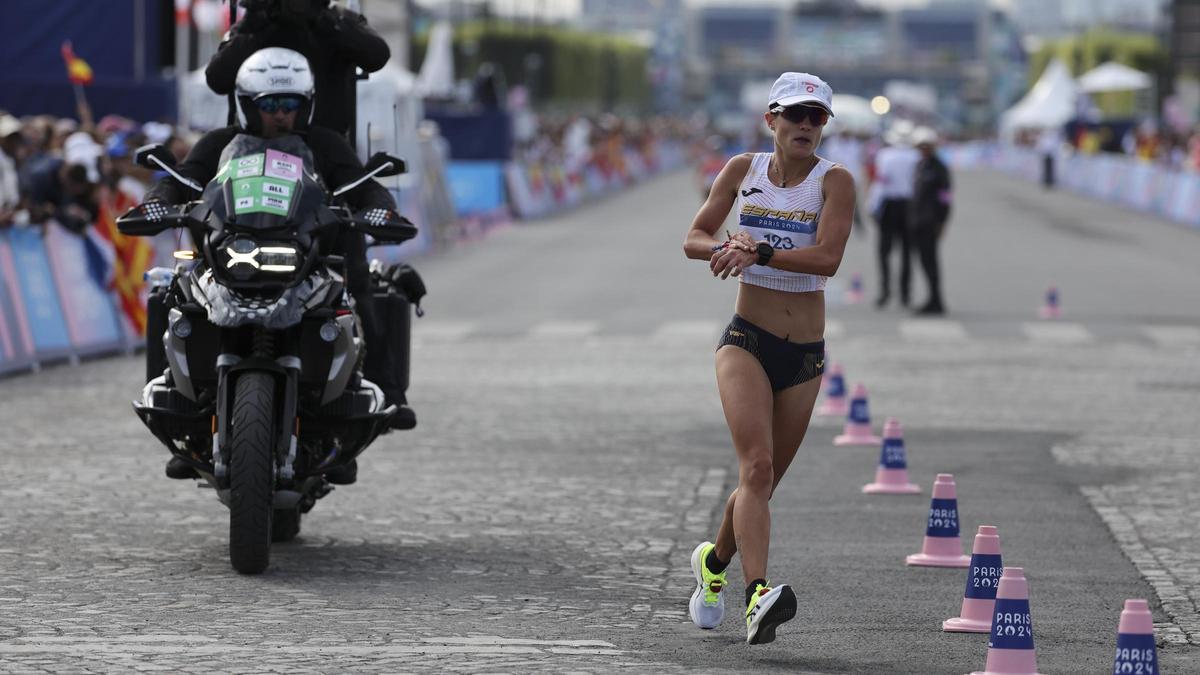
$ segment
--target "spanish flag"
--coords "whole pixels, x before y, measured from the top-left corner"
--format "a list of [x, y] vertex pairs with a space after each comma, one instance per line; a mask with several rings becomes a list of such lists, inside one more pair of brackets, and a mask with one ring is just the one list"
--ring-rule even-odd
[[92, 68], [87, 62], [75, 55], [71, 41], [65, 41], [62, 45], [61, 49], [63, 58], [67, 68], [68, 76], [71, 82], [78, 85], [89, 85], [93, 82], [94, 76]]
[[109, 287], [117, 295], [126, 318], [139, 335], [144, 335], [146, 328], [146, 289], [142, 274], [153, 264], [154, 249], [151, 243], [143, 238], [124, 235], [119, 232], [116, 225], [116, 217], [136, 205], [138, 201], [120, 190], [103, 195], [100, 201], [99, 216], [93, 230], [111, 252], [112, 266]]

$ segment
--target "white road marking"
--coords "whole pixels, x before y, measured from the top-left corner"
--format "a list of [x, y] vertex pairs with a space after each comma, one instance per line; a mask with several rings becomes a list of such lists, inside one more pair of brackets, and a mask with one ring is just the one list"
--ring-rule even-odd
[[86, 637], [54, 636], [20, 638], [0, 644], [0, 654], [44, 654], [99, 655], [158, 654], [167, 655], [185, 653], [190, 655], [243, 653], [260, 655], [274, 651], [306, 655], [393, 656], [443, 654], [498, 654], [620, 655], [626, 653], [611, 643], [597, 640], [551, 640], [513, 639], [490, 636], [470, 637], [421, 638], [422, 643], [356, 644], [234, 644], [211, 637], [180, 635], [143, 635], [138, 636]]
[[900, 321], [900, 332], [905, 339], [912, 341], [957, 342], [966, 341], [968, 337], [967, 332], [960, 321], [946, 319], [913, 319]]
[[442, 341], [460, 340], [476, 330], [475, 323], [462, 321], [415, 319], [413, 323], [413, 334], [414, 338]]
[[577, 338], [586, 337], [595, 333], [599, 328], [598, 322], [592, 321], [547, 321], [535, 325], [530, 331], [530, 337], [544, 339], [569, 338]]
[[1090, 331], [1082, 325], [1077, 323], [1050, 321], [1045, 322], [1022, 322], [1022, 329], [1026, 336], [1036, 342], [1051, 344], [1079, 344], [1092, 342], [1095, 338]]
[[1200, 346], [1200, 328], [1188, 326], [1147, 326], [1142, 329], [1156, 342], [1161, 346], [1170, 347]]
[[690, 339], [715, 341], [719, 338], [724, 327], [721, 323], [713, 321], [669, 321], [661, 324], [650, 337], [655, 340], [669, 340]]

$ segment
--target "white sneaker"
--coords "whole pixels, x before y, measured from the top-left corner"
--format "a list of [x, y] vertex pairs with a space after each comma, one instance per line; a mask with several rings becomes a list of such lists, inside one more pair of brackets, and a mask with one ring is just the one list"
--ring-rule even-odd
[[793, 591], [786, 584], [774, 587], [759, 585], [746, 614], [747, 632], [746, 642], [751, 645], [768, 643], [774, 641], [776, 628], [781, 624], [793, 618], [797, 608], [797, 601]]
[[689, 615], [694, 624], [703, 629], [712, 629], [719, 625], [723, 617], [724, 611], [722, 592], [726, 583], [726, 573], [714, 574], [708, 570], [705, 561], [708, 554], [715, 546], [710, 542], [703, 542], [694, 549], [691, 558], [691, 566], [697, 586], [691, 597], [689, 604]]

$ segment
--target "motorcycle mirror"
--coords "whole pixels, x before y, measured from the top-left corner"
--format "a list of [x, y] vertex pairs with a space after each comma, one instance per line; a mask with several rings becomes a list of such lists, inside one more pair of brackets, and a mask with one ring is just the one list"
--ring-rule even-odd
[[197, 192], [203, 192], [203, 186], [179, 174], [175, 169], [176, 164], [174, 155], [163, 144], [150, 144], [138, 148], [133, 155], [135, 163], [148, 169], [165, 171], [181, 184]]
[[156, 170], [163, 168], [174, 168], [176, 163], [174, 155], [162, 144], [149, 144], [137, 148], [134, 154], [134, 160], [136, 164], [145, 168]]
[[364, 168], [364, 175], [359, 178], [336, 189], [331, 193], [335, 198], [354, 189], [368, 180], [377, 177], [386, 177], [398, 175], [404, 173], [407, 169], [405, 161], [381, 151], [370, 158]]
[[407, 170], [406, 162], [402, 159], [383, 152], [379, 152], [371, 156], [364, 169], [369, 173], [375, 172], [377, 168], [382, 170], [372, 175], [380, 177], [389, 177], [405, 173]]

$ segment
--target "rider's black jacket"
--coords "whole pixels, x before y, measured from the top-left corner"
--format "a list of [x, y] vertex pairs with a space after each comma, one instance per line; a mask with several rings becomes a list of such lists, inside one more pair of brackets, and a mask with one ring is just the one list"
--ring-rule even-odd
[[235, 25], [205, 69], [209, 88], [223, 96], [234, 92], [238, 68], [253, 53], [266, 47], [281, 47], [295, 50], [307, 58], [314, 77], [316, 93], [314, 124], [329, 128], [344, 134], [349, 127], [352, 108], [345, 102], [354, 96], [352, 87], [356, 82], [353, 70], [356, 65], [368, 73], [380, 70], [390, 58], [390, 50], [386, 41], [368, 26], [364, 16], [338, 8], [328, 8], [309, 22], [269, 21], [252, 22], [246, 19]]

